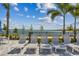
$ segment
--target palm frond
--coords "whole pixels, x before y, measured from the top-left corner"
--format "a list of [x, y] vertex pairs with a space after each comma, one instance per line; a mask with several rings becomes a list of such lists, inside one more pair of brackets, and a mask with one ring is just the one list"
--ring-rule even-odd
[[60, 13], [62, 12], [60, 12], [56, 10], [49, 10], [47, 14], [47, 15], [51, 14], [52, 21], [55, 17], [62, 14]]
[[3, 6], [7, 9], [9, 9], [9, 3], [3, 3]]
[[60, 10], [62, 10], [60, 11], [66, 14], [68, 11], [69, 13], [69, 9], [70, 10], [73, 8], [72, 5], [71, 5], [68, 3], [56, 3], [57, 8]]
[[74, 6], [70, 5], [72, 4], [67, 4], [66, 7], [66, 12], [68, 12], [74, 9]]
[[74, 7], [73, 8], [70, 12], [73, 16], [79, 16], [79, 4], [78, 4]]
[[63, 12], [65, 8], [66, 4], [67, 3], [57, 3], [55, 4], [57, 8]]

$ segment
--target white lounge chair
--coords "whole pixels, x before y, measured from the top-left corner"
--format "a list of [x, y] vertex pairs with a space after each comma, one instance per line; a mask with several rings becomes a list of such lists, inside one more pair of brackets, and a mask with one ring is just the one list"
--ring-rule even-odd
[[7, 44], [8, 42], [9, 44], [9, 38], [3, 37], [2, 40], [3, 38], [3, 43]]
[[59, 40], [57, 36], [54, 36], [52, 42], [53, 45], [58, 45], [59, 44]]
[[77, 39], [77, 44], [79, 44], [79, 35], [78, 33], [76, 37]]
[[48, 44], [42, 44], [40, 48], [40, 50], [39, 54], [42, 55], [51, 55], [52, 53], [52, 47]]
[[[61, 44], [60, 46], [58, 37], [54, 37], [53, 40], [53, 44], [52, 49], [53, 49], [55, 53], [65, 54], [66, 52], [66, 47], [63, 43], [63, 45]], [[64, 41], [64, 43], [69, 43], [66, 41]], [[61, 52], [62, 51], [64, 52]]]
[[71, 38], [70, 40], [69, 34], [64, 34], [64, 43], [62, 44], [70, 44], [71, 42]]
[[79, 55], [79, 46], [78, 45], [70, 44], [68, 45], [67, 46], [67, 51], [68, 51], [73, 55]]
[[21, 37], [19, 38], [21, 39], [17, 40], [16, 41], [13, 45], [12, 43], [10, 49], [15, 48], [22, 48], [23, 49], [28, 43], [28, 39], [27, 41], [25, 37]]
[[29, 43], [23, 51], [23, 54], [26, 55], [36, 55], [38, 51], [37, 50], [37, 46], [38, 48], [37, 44], [34, 44], [30, 43], [30, 45]]
[[45, 34], [41, 36], [42, 38], [42, 42], [40, 43], [44, 44], [48, 44], [48, 37], [47, 39], [48, 35], [46, 34]]
[[9, 38], [4, 37], [0, 37], [0, 43], [3, 44], [7, 44], [9, 39]]
[[33, 44], [37, 43], [37, 35], [32, 35], [31, 38], [31, 43], [35, 43]]
[[53, 45], [52, 48], [53, 52], [58, 52], [56, 50], [58, 46], [59, 42], [59, 40], [57, 36], [53, 36], [52, 45]]

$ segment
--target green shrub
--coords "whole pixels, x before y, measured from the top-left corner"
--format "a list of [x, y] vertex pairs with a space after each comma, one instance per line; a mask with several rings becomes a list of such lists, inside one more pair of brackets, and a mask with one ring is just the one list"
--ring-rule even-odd
[[59, 43], [63, 43], [64, 41], [63, 37], [59, 37]]
[[4, 34], [0, 34], [0, 36], [4, 36]]
[[37, 38], [37, 43], [40, 44], [42, 39], [40, 34]]
[[10, 34], [9, 37], [10, 40], [19, 40], [19, 35], [15, 34]]
[[77, 40], [76, 38], [76, 40], [73, 38], [71, 38], [71, 43], [75, 43]]
[[39, 45], [41, 43], [41, 39], [38, 38], [37, 41]]
[[50, 38], [48, 38], [48, 43], [51, 44], [52, 43], [52, 39]]

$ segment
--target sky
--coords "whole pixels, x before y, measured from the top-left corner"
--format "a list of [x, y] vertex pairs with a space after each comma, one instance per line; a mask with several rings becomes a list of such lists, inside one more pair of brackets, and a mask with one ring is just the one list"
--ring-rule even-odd
[[[10, 24], [9, 22], [10, 27], [8, 28], [12, 29], [16, 27], [16, 28], [21, 29], [23, 28], [23, 26], [27, 29], [29, 29], [31, 26], [32, 24], [34, 30], [35, 29], [40, 29], [41, 26], [43, 26], [45, 30], [61, 29], [63, 28], [63, 17], [61, 16], [57, 16], [53, 22], [52, 19], [50, 17], [51, 15], [50, 14], [48, 15], [47, 16], [47, 12], [52, 9], [59, 9], [54, 5], [56, 4], [50, 3], [11, 3], [10, 6]], [[3, 24], [6, 23], [6, 10], [2, 5], [0, 2], [0, 20], [2, 24], [1, 24], [3, 28]], [[74, 21], [74, 17], [69, 13], [68, 13], [64, 16], [66, 16], [66, 27], [70, 25], [71, 23], [73, 26]], [[79, 20], [77, 20], [77, 27], [78, 29], [79, 21]]]

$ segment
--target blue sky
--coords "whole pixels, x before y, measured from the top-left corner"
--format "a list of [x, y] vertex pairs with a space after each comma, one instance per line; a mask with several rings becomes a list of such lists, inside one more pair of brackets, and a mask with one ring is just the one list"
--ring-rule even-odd
[[[10, 5], [10, 28], [12, 29], [16, 27], [18, 28], [22, 28], [23, 26], [27, 29], [29, 29], [32, 24], [34, 30], [35, 29], [40, 29], [40, 26], [43, 25], [44, 29], [48, 30], [55, 29], [61, 29], [63, 24], [63, 23], [62, 20], [63, 22], [63, 17], [58, 16], [58, 18], [57, 16], [53, 22], [52, 19], [49, 17], [52, 15], [46, 15], [48, 10], [52, 9], [54, 9], [52, 8], [57, 9], [55, 5], [56, 4], [48, 3], [41, 3], [43, 4], [39, 3], [13, 3], [11, 4]], [[3, 24], [6, 23], [6, 10], [0, 3], [0, 19], [2, 23], [2, 26], [3, 28]], [[66, 16], [66, 26], [70, 26], [69, 25], [74, 23], [74, 19], [71, 14], [68, 13]], [[77, 23], [77, 27], [79, 22], [79, 20]]]

